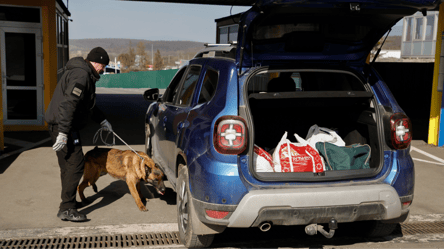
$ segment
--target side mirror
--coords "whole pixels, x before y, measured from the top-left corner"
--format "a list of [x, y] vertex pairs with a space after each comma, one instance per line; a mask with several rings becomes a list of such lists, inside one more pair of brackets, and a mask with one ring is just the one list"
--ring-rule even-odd
[[159, 90], [158, 88], [154, 88], [152, 89], [146, 90], [143, 94], [144, 99], [147, 101], [157, 101], [159, 98]]

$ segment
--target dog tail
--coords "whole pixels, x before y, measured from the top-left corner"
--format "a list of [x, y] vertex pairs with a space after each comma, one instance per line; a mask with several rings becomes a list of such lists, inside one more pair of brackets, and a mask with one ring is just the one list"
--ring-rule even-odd
[[84, 156], [85, 160], [90, 156], [93, 156], [97, 151], [99, 149], [98, 146], [95, 146], [94, 149], [91, 150], [87, 152]]

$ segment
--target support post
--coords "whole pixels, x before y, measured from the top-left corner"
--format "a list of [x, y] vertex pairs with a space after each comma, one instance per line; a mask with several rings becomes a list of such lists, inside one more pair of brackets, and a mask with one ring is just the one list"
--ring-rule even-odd
[[[434, 73], [432, 91], [431, 105], [429, 125], [428, 142], [430, 144], [438, 145], [439, 130], [440, 122], [440, 116], [442, 108], [441, 102], [442, 98], [442, 92], [438, 92], [439, 78], [439, 73], [441, 58], [441, 54], [442, 36], [444, 29], [444, 3], [441, 3], [439, 9], [439, 14], [437, 32], [435, 55]], [[444, 131], [444, 125], [441, 124], [441, 131]], [[444, 140], [444, 134], [440, 137]]]

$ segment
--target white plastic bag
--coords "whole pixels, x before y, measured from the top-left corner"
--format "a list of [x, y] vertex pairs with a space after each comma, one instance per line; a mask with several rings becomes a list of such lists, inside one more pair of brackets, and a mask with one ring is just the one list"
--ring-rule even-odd
[[256, 172], [275, 172], [274, 170], [272, 158], [270, 154], [258, 146], [254, 144], [254, 150], [253, 163], [255, 166]]
[[316, 143], [319, 142], [326, 142], [334, 144], [338, 146], [345, 146], [345, 143], [342, 139], [336, 132], [330, 129], [323, 127], [319, 127], [319, 126], [315, 124], [315, 125], [311, 126], [309, 130], [307, 135], [306, 140], [313, 148], [316, 148]]
[[324, 166], [321, 158], [317, 150], [309, 145], [307, 142], [296, 134], [294, 134], [298, 142], [299, 143], [293, 143], [287, 139], [287, 132], [285, 132], [284, 135], [273, 153], [273, 157], [274, 169], [277, 172], [310, 172], [319, 173], [324, 171]]

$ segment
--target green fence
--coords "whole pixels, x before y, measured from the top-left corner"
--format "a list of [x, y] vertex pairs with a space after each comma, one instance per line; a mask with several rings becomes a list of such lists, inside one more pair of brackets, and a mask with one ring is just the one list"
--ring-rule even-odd
[[165, 89], [169, 84], [171, 80], [175, 74], [179, 69], [173, 69], [169, 70], [149, 71], [133, 72], [118, 74], [113, 74], [101, 75], [100, 80], [96, 83], [96, 87], [117, 88], [154, 88]]

